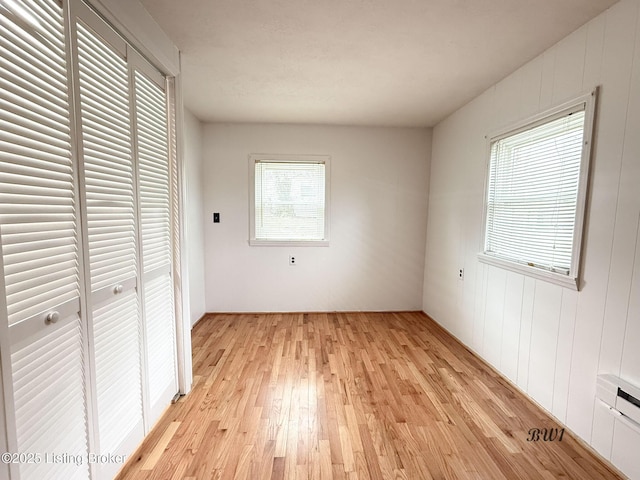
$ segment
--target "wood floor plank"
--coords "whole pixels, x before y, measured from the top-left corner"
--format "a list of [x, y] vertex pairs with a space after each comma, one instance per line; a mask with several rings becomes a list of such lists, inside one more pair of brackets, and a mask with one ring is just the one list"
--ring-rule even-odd
[[119, 474], [118, 480], [172, 479], [177, 480], [243, 479], [258, 480], [442, 479], [446, 480], [501, 479], [544, 480], [548, 479], [607, 480], [624, 478], [566, 431], [562, 441], [527, 441], [529, 428], [563, 428], [422, 312], [368, 313], [339, 313], [214, 314], [201, 319], [192, 332], [194, 376], [193, 392], [172, 405]]
[[142, 466], [140, 470], [153, 470], [156, 466], [163, 453], [164, 453], [170, 441], [172, 440], [175, 433], [182, 423], [178, 422], [172, 422], [167, 427], [159, 441], [152, 449], [150, 454]]

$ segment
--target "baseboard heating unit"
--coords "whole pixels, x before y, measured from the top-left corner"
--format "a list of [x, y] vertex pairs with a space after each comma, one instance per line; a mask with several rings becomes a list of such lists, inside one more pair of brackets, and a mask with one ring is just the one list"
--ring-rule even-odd
[[614, 414], [623, 416], [634, 423], [636, 427], [640, 430], [640, 389], [616, 376], [608, 374], [604, 374], [597, 377], [597, 384], [596, 393], [597, 397], [611, 409]]
[[594, 419], [594, 428], [591, 443], [594, 448], [606, 458], [631, 480], [640, 480], [640, 416], [640, 388], [616, 376], [609, 374], [604, 374], [597, 377], [596, 388], [597, 401], [595, 406]]

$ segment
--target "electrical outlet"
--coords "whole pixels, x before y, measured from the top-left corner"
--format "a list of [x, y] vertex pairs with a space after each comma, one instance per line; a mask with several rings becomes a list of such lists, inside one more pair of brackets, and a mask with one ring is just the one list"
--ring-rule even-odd
[[296, 264], [296, 257], [294, 256], [289, 256], [289, 265], [291, 266], [295, 266]]
[[459, 270], [459, 279], [462, 280], [464, 279], [464, 270], [465, 269], [461, 268]]

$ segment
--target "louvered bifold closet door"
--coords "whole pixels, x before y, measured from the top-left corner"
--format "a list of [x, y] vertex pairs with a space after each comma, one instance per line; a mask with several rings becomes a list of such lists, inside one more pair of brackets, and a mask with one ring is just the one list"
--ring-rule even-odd
[[167, 101], [163, 78], [159, 73], [151, 71], [148, 75], [136, 68], [134, 77], [135, 83], [136, 139], [138, 167], [140, 212], [142, 245], [144, 320], [147, 347], [147, 358], [150, 425], [155, 422], [177, 392], [175, 319], [172, 274], [170, 158], [169, 154]]
[[[98, 443], [99, 452], [105, 454], [130, 454], [144, 436], [142, 392], [141, 319], [138, 295], [136, 201], [131, 123], [129, 78], [125, 42], [97, 18], [85, 12], [77, 24], [77, 44], [80, 96], [84, 194], [86, 209], [90, 280], [91, 322], [95, 371]], [[100, 478], [110, 478], [119, 465], [100, 465]]]
[[[11, 469], [16, 479], [84, 479], [89, 478], [85, 390], [84, 332], [80, 316], [80, 299], [77, 183], [75, 164], [72, 157], [68, 83], [62, 8], [56, 1], [39, 0], [17, 1], [0, 3], [0, 233], [2, 247], [0, 289], [5, 303], [0, 301], [4, 375], [11, 407], [9, 449], [29, 455]], [[54, 455], [65, 455], [68, 461], [53, 463]]]

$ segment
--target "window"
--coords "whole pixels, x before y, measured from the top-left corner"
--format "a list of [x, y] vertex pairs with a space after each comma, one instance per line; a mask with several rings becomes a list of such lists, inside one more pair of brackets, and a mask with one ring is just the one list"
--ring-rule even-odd
[[593, 108], [596, 96], [594, 92], [537, 117], [518, 127], [490, 138], [490, 154], [485, 209], [485, 230], [483, 250], [479, 260], [578, 289], [578, 274], [593, 122]]
[[329, 157], [322, 155], [303, 155], [299, 156], [281, 155], [250, 155], [251, 188], [250, 215], [250, 245], [328, 245], [329, 237]]

